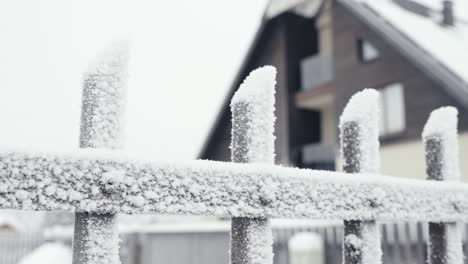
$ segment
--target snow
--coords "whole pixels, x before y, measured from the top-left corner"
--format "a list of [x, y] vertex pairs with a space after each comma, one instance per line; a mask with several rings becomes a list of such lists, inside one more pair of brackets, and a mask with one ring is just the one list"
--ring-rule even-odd
[[[456, 108], [452, 107], [442, 107], [432, 112], [425, 126], [422, 134], [426, 149], [426, 154], [427, 170], [428, 174], [427, 178], [430, 180], [449, 181], [460, 181], [460, 176], [458, 154], [457, 129], [458, 119], [458, 112]], [[452, 222], [444, 225], [443, 231], [437, 231], [432, 235], [439, 235], [438, 239], [444, 239], [445, 255], [433, 256], [430, 258], [446, 259], [446, 263], [463, 263], [464, 258], [462, 248], [462, 227], [460, 223]], [[459, 204], [455, 202], [452, 206], [457, 209]], [[440, 250], [436, 250], [433, 254], [441, 254]], [[433, 236], [431, 236], [429, 243], [432, 243]], [[430, 254], [433, 247], [429, 247]], [[443, 234], [438, 233], [443, 232]]]
[[35, 250], [21, 259], [17, 264], [72, 264], [72, 253], [70, 248], [62, 244], [58, 243], [46, 243]]
[[322, 238], [319, 234], [315, 233], [308, 232], [305, 232], [294, 235], [289, 241], [288, 244], [289, 250], [296, 251], [306, 251], [313, 250], [322, 251], [323, 249], [324, 243]]
[[273, 241], [272, 232], [269, 220], [264, 218], [236, 218], [231, 220], [231, 232], [230, 263], [237, 264], [235, 263], [264, 264], [269, 264], [273, 263], [273, 248], [272, 250]]
[[[435, 57], [442, 64], [446, 67], [451, 70], [467, 83], [468, 83], [468, 55], [465, 50], [468, 45], [468, 27], [466, 11], [468, 8], [468, 2], [464, 0], [454, 1], [454, 11], [456, 15], [454, 27], [444, 27], [440, 25], [441, 18], [439, 12], [433, 14], [432, 18], [423, 17], [412, 13], [400, 7], [396, 4], [389, 0], [356, 0], [364, 3], [378, 13], [381, 18], [393, 25], [410, 39], [416, 43], [429, 54]], [[418, 0], [416, 2], [427, 4], [438, 11], [442, 9], [442, 1]], [[457, 21], [458, 17], [465, 21]], [[433, 4], [438, 2], [438, 6]]]
[[127, 72], [128, 56], [128, 44], [122, 42], [115, 44], [104, 52], [90, 67], [84, 77], [82, 111], [82, 115], [80, 137], [80, 147], [105, 148], [123, 148], [123, 115], [125, 107], [125, 100]]
[[[264, 66], [253, 71], [249, 74], [234, 95], [231, 101], [232, 121], [231, 143], [232, 157], [232, 162], [249, 163], [274, 163], [274, 147], [275, 99], [276, 69], [271, 66]], [[231, 221], [231, 246], [230, 259], [232, 264], [271, 264], [273, 260], [273, 237], [269, 219], [263, 216], [256, 218], [234, 217]], [[273, 202], [277, 186], [275, 182], [271, 181], [258, 189], [257, 199], [265, 206]], [[238, 205], [242, 208], [248, 201], [240, 201]]]
[[[81, 150], [71, 154], [46, 154], [22, 152], [9, 152], [3, 146], [0, 155], [0, 179], [8, 188], [7, 193], [0, 194], [0, 207], [16, 209], [140, 213], [198, 215], [299, 218], [334, 219], [423, 220], [466, 221], [468, 187], [465, 183], [451, 182], [439, 182], [397, 178], [365, 173], [358, 173], [351, 176], [345, 173], [289, 168], [266, 164], [247, 164], [206, 161], [177, 162], [171, 163], [137, 159], [125, 155], [118, 151], [92, 150]], [[134, 179], [134, 189], [124, 185], [118, 187], [118, 196], [110, 195], [100, 189], [102, 174], [110, 169], [125, 171], [125, 177]], [[46, 195], [45, 188], [38, 188], [37, 183], [43, 182], [45, 187], [52, 186], [67, 193], [73, 190], [82, 194], [82, 199], [78, 201], [64, 200], [56, 193]], [[258, 190], [272, 185], [281, 186], [265, 197]], [[36, 185], [31, 185], [29, 180], [22, 177], [22, 171], [25, 167], [32, 172], [30, 178], [35, 179]], [[29, 194], [28, 203], [15, 196], [17, 190], [26, 190]], [[140, 194], [147, 202], [142, 206], [136, 205], [130, 200]], [[54, 175], [51, 169], [57, 166], [61, 167], [64, 175]], [[157, 195], [152, 198], [147, 198], [143, 195], [149, 189]], [[85, 175], [78, 179], [73, 176], [79, 171]], [[12, 174], [13, 169], [19, 170], [18, 174]], [[271, 202], [265, 204], [265, 198]], [[177, 188], [171, 186], [176, 182]]]
[[[344, 109], [340, 119], [340, 127], [341, 153], [343, 161], [343, 170], [348, 173], [366, 172], [367, 173], [378, 173], [380, 165], [379, 150], [379, 130], [378, 126], [379, 122], [379, 94], [376, 90], [370, 89], [366, 89], [353, 95]], [[366, 222], [345, 222], [345, 229], [349, 233], [344, 237], [345, 251], [345, 262], [352, 262], [356, 261], [366, 264], [377, 264], [382, 263], [382, 252], [380, 240], [380, 236], [378, 224], [374, 221], [368, 221]], [[370, 207], [380, 207], [385, 204], [387, 197], [387, 192], [382, 188], [376, 187], [369, 191], [368, 203]]]
[[119, 255], [119, 239], [117, 229], [117, 217], [113, 214], [76, 214], [75, 221], [74, 240], [73, 251], [79, 253], [74, 261], [81, 264], [93, 263], [114, 264], [120, 264]]
[[[457, 138], [458, 112], [456, 108], [452, 107], [443, 107], [433, 111], [430, 116], [423, 130], [423, 140], [426, 146], [429, 140], [434, 140], [438, 141], [441, 147], [442, 156], [441, 165], [442, 166], [441, 171], [440, 180], [459, 180], [460, 178], [458, 142]], [[426, 155], [433, 156], [439, 153], [427, 153]], [[434, 151], [430, 149], [425, 150], [429, 152]]]
[[[341, 152], [343, 163], [343, 167], [354, 165], [359, 166], [359, 171], [370, 173], [378, 173], [380, 166], [378, 132], [378, 119], [380, 109], [378, 105], [379, 99], [378, 101], [379, 93], [373, 89], [364, 89], [364, 90], [353, 95], [346, 106], [340, 118], [340, 125]], [[351, 147], [356, 142], [358, 142], [359, 153], [353, 153], [351, 159], [345, 158], [344, 155], [343, 150]], [[357, 127], [353, 129], [351, 139], [345, 139], [343, 135], [345, 129], [351, 122], [357, 125]]]
[[232, 157], [234, 162], [255, 162], [274, 163], [274, 123], [275, 121], [274, 108], [276, 76], [276, 69], [272, 66], [264, 66], [253, 71], [249, 74], [231, 100], [232, 122], [232, 145], [231, 143]]
[[446, 254], [446, 263], [460, 264], [464, 263], [464, 259], [462, 233], [462, 227], [460, 223], [449, 223], [445, 225], [445, 236], [447, 253]]

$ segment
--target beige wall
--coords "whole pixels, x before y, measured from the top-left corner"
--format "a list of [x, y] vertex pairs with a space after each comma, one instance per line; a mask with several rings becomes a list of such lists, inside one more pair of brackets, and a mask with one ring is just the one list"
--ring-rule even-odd
[[[425, 158], [422, 140], [414, 141], [389, 145], [385, 146], [381, 146], [380, 150], [381, 162], [381, 170], [382, 174], [390, 176], [404, 177], [420, 179], [425, 179]], [[461, 175], [463, 181], [468, 182], [468, 133], [459, 134], [459, 155]], [[338, 162], [337, 168], [341, 168], [341, 164]]]
[[321, 143], [324, 144], [330, 144], [335, 145], [336, 143], [336, 132], [337, 126], [336, 128], [335, 112], [334, 105], [332, 104], [328, 104], [323, 106], [320, 110], [321, 114]]

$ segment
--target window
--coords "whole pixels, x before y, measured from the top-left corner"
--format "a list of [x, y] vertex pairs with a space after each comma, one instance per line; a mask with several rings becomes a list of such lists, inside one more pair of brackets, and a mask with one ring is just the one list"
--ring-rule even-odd
[[401, 132], [405, 129], [405, 122], [406, 124], [405, 115], [404, 94], [403, 85], [400, 83], [395, 83], [386, 86], [380, 90], [380, 135], [383, 136], [395, 134]]
[[377, 48], [368, 41], [361, 38], [358, 42], [358, 48], [359, 58], [361, 62], [369, 62], [377, 59], [381, 56]]

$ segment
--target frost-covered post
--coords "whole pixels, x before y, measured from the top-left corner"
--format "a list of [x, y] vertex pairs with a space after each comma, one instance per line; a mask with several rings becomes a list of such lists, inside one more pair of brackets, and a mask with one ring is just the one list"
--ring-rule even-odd
[[[378, 173], [380, 165], [379, 154], [379, 146], [378, 115], [379, 111], [378, 102], [378, 92], [370, 89], [366, 89], [354, 95], [347, 104], [340, 119], [341, 147], [341, 151], [343, 163], [343, 170], [348, 173]], [[381, 263], [382, 250], [381, 249], [379, 225], [373, 220], [362, 221], [356, 220], [346, 220], [344, 224], [344, 250], [343, 255], [345, 264], [376, 264]]]
[[[232, 120], [232, 140], [231, 144], [232, 158], [232, 162], [245, 163], [274, 163], [274, 124], [275, 120], [274, 111], [274, 104], [275, 82], [276, 69], [271, 66], [266, 66], [253, 71], [244, 81], [233, 97], [231, 102]], [[233, 217], [231, 223], [231, 237], [230, 264], [273, 264], [272, 242], [272, 233], [269, 220], [261, 216], [256, 218]]]
[[[82, 111], [80, 135], [80, 148], [103, 148], [112, 149], [121, 148], [123, 144], [123, 117], [126, 82], [127, 60], [127, 49], [126, 45], [120, 45], [103, 54], [89, 70], [84, 77], [82, 101]], [[120, 263], [119, 256], [119, 241], [116, 215], [111, 212], [94, 213], [82, 212], [76, 212], [75, 217], [73, 255], [73, 264], [95, 264], [99, 263], [116, 264]], [[113, 172], [109, 170], [108, 174]]]
[[[427, 180], [446, 181], [459, 181], [460, 177], [459, 167], [457, 133], [458, 113], [456, 109], [452, 107], [443, 107], [432, 112], [423, 130], [423, 139], [425, 147], [426, 165]], [[462, 233], [461, 226], [455, 222], [450, 223], [429, 223], [428, 264], [459, 264], [463, 263]], [[458, 204], [454, 201], [453, 207], [457, 209]]]

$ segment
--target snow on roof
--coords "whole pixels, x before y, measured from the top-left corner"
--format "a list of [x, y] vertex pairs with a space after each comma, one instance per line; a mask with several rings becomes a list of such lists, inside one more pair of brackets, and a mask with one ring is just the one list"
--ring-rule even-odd
[[320, 8], [322, 4], [323, 0], [270, 0], [267, 5], [265, 14], [267, 18], [272, 18], [285, 12], [291, 10], [296, 13], [308, 17], [312, 17], [316, 15]]
[[454, 1], [454, 6], [455, 22], [454, 26], [445, 26], [441, 25], [442, 17], [441, 18], [442, 1], [426, 0], [415, 0], [411, 1], [428, 7], [431, 11], [428, 16], [423, 16], [404, 8], [391, 0], [353, 0], [357, 2], [379, 14], [379, 17], [394, 27], [426, 52], [431, 55], [444, 66], [449, 69], [467, 84], [468, 89], [468, 54], [465, 50], [468, 45], [468, 13], [465, 12], [468, 10], [468, 1], [462, 0]]

